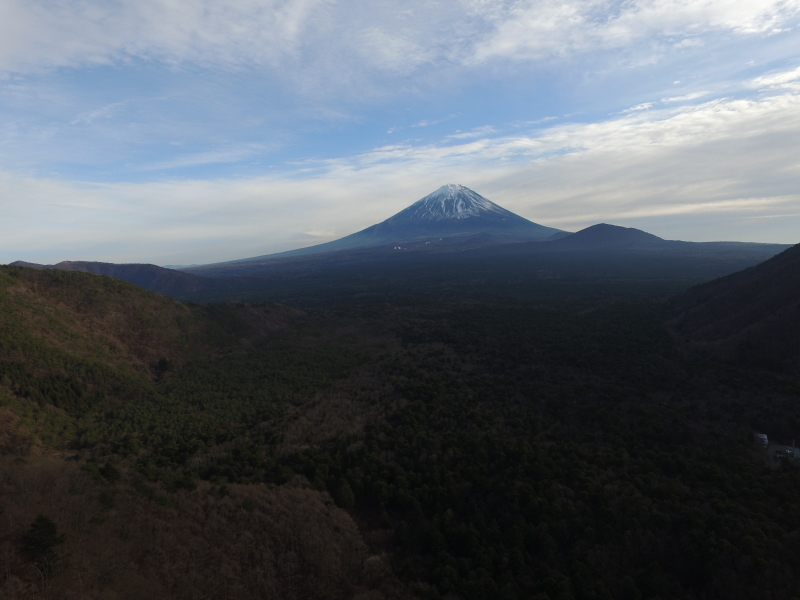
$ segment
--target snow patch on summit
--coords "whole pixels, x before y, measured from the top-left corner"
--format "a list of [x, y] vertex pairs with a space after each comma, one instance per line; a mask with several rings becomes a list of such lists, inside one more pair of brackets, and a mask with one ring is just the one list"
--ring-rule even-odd
[[463, 219], [478, 216], [482, 213], [490, 212], [504, 214], [505, 210], [477, 193], [464, 186], [456, 184], [447, 184], [416, 202], [397, 216], [415, 219]]

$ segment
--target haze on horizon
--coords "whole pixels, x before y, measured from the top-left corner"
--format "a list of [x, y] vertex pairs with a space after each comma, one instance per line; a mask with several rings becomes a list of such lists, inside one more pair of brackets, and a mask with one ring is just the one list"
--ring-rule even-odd
[[513, 212], [541, 224], [571, 231], [602, 221], [644, 229], [667, 239], [798, 243], [800, 211], [800, 0], [593, 0], [566, 2], [543, 0], [464, 0], [436, 5], [414, 1], [363, 3], [316, 0], [243, 0], [221, 3], [202, 0], [80, 1], [0, 0], [0, 262], [92, 260], [165, 264], [209, 263], [287, 250], [336, 239], [383, 220], [446, 183], [460, 183]]

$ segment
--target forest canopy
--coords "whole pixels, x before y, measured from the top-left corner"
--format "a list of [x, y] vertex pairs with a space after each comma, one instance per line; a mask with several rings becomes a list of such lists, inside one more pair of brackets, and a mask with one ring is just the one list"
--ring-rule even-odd
[[[31, 532], [53, 524], [48, 551], [55, 557], [48, 594], [63, 598], [80, 574], [89, 598], [118, 589], [147, 572], [149, 590], [178, 597], [209, 597], [201, 565], [228, 551], [242, 558], [226, 563], [225, 580], [244, 597], [277, 597], [625, 599], [709, 598], [793, 600], [800, 586], [800, 473], [790, 459], [777, 464], [754, 442], [755, 431], [780, 441], [800, 437], [800, 382], [785, 373], [719, 361], [685, 346], [666, 326], [676, 316], [666, 299], [697, 281], [675, 275], [610, 277], [484, 268], [479, 265], [436, 287], [398, 271], [389, 296], [385, 281], [341, 278], [316, 283], [278, 284], [255, 303], [183, 304], [103, 276], [0, 267], [0, 443], [5, 501], [24, 489], [39, 490], [1, 514], [0, 542], [9, 565], [0, 590], [21, 597], [43, 587], [32, 569]], [[174, 551], [177, 579], [146, 557], [149, 544], [197, 545], [197, 554]], [[238, 537], [254, 527], [266, 536], [283, 536], [268, 562]], [[102, 538], [119, 563], [106, 562], [81, 550]], [[171, 520], [177, 525], [151, 541], [144, 532]], [[281, 530], [280, 514], [296, 525]]]

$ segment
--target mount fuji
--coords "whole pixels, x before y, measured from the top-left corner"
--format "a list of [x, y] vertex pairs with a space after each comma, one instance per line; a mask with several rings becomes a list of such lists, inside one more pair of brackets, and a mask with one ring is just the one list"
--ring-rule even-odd
[[392, 248], [396, 246], [418, 246], [435, 241], [455, 242], [464, 241], [479, 245], [498, 243], [541, 241], [567, 236], [567, 232], [532, 222], [496, 204], [465, 186], [454, 184], [447, 184], [382, 222], [337, 240], [296, 250], [233, 261], [224, 264], [235, 264], [262, 261], [266, 259], [302, 256], [345, 250], [353, 250], [380, 247]]
[[566, 233], [560, 230], [540, 225], [517, 215], [503, 208], [464, 186], [456, 184], [448, 184], [419, 200], [407, 208], [384, 221], [343, 239], [353, 238], [362, 239], [369, 237], [377, 239], [408, 238], [442, 235], [486, 233], [503, 238], [524, 241], [548, 238], [555, 234]]

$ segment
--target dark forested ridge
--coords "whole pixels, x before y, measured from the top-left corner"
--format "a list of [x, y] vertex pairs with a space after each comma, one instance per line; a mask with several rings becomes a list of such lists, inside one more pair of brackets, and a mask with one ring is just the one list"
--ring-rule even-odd
[[673, 304], [680, 312], [673, 325], [676, 332], [697, 346], [730, 362], [800, 372], [800, 246], [795, 246], [754, 267], [693, 288], [673, 300]]
[[69, 271], [77, 271], [109, 276], [126, 281], [144, 289], [158, 293], [173, 296], [210, 289], [224, 285], [224, 281], [216, 281], [196, 275], [162, 267], [150, 264], [120, 264], [84, 261], [63, 261], [54, 265], [44, 265], [20, 261], [16, 261], [10, 265], [38, 269], [53, 269]]
[[[0, 550], [6, 562], [0, 581], [3, 597], [70, 597], [79, 586], [81, 597], [267, 598], [662, 599], [796, 600], [800, 587], [800, 472], [792, 460], [773, 461], [752, 437], [759, 431], [778, 441], [800, 438], [800, 382], [794, 375], [747, 363], [733, 365], [686, 345], [670, 324], [687, 310], [667, 300], [742, 260], [735, 252], [722, 261], [655, 256], [576, 258], [568, 253], [534, 259], [519, 246], [516, 253], [479, 251], [410, 260], [275, 277], [234, 296], [290, 304], [183, 304], [92, 274], [0, 268], [0, 447], [2, 453]], [[35, 537], [32, 528], [40, 514], [57, 528], [50, 538]], [[39, 538], [38, 555], [25, 549]]]

